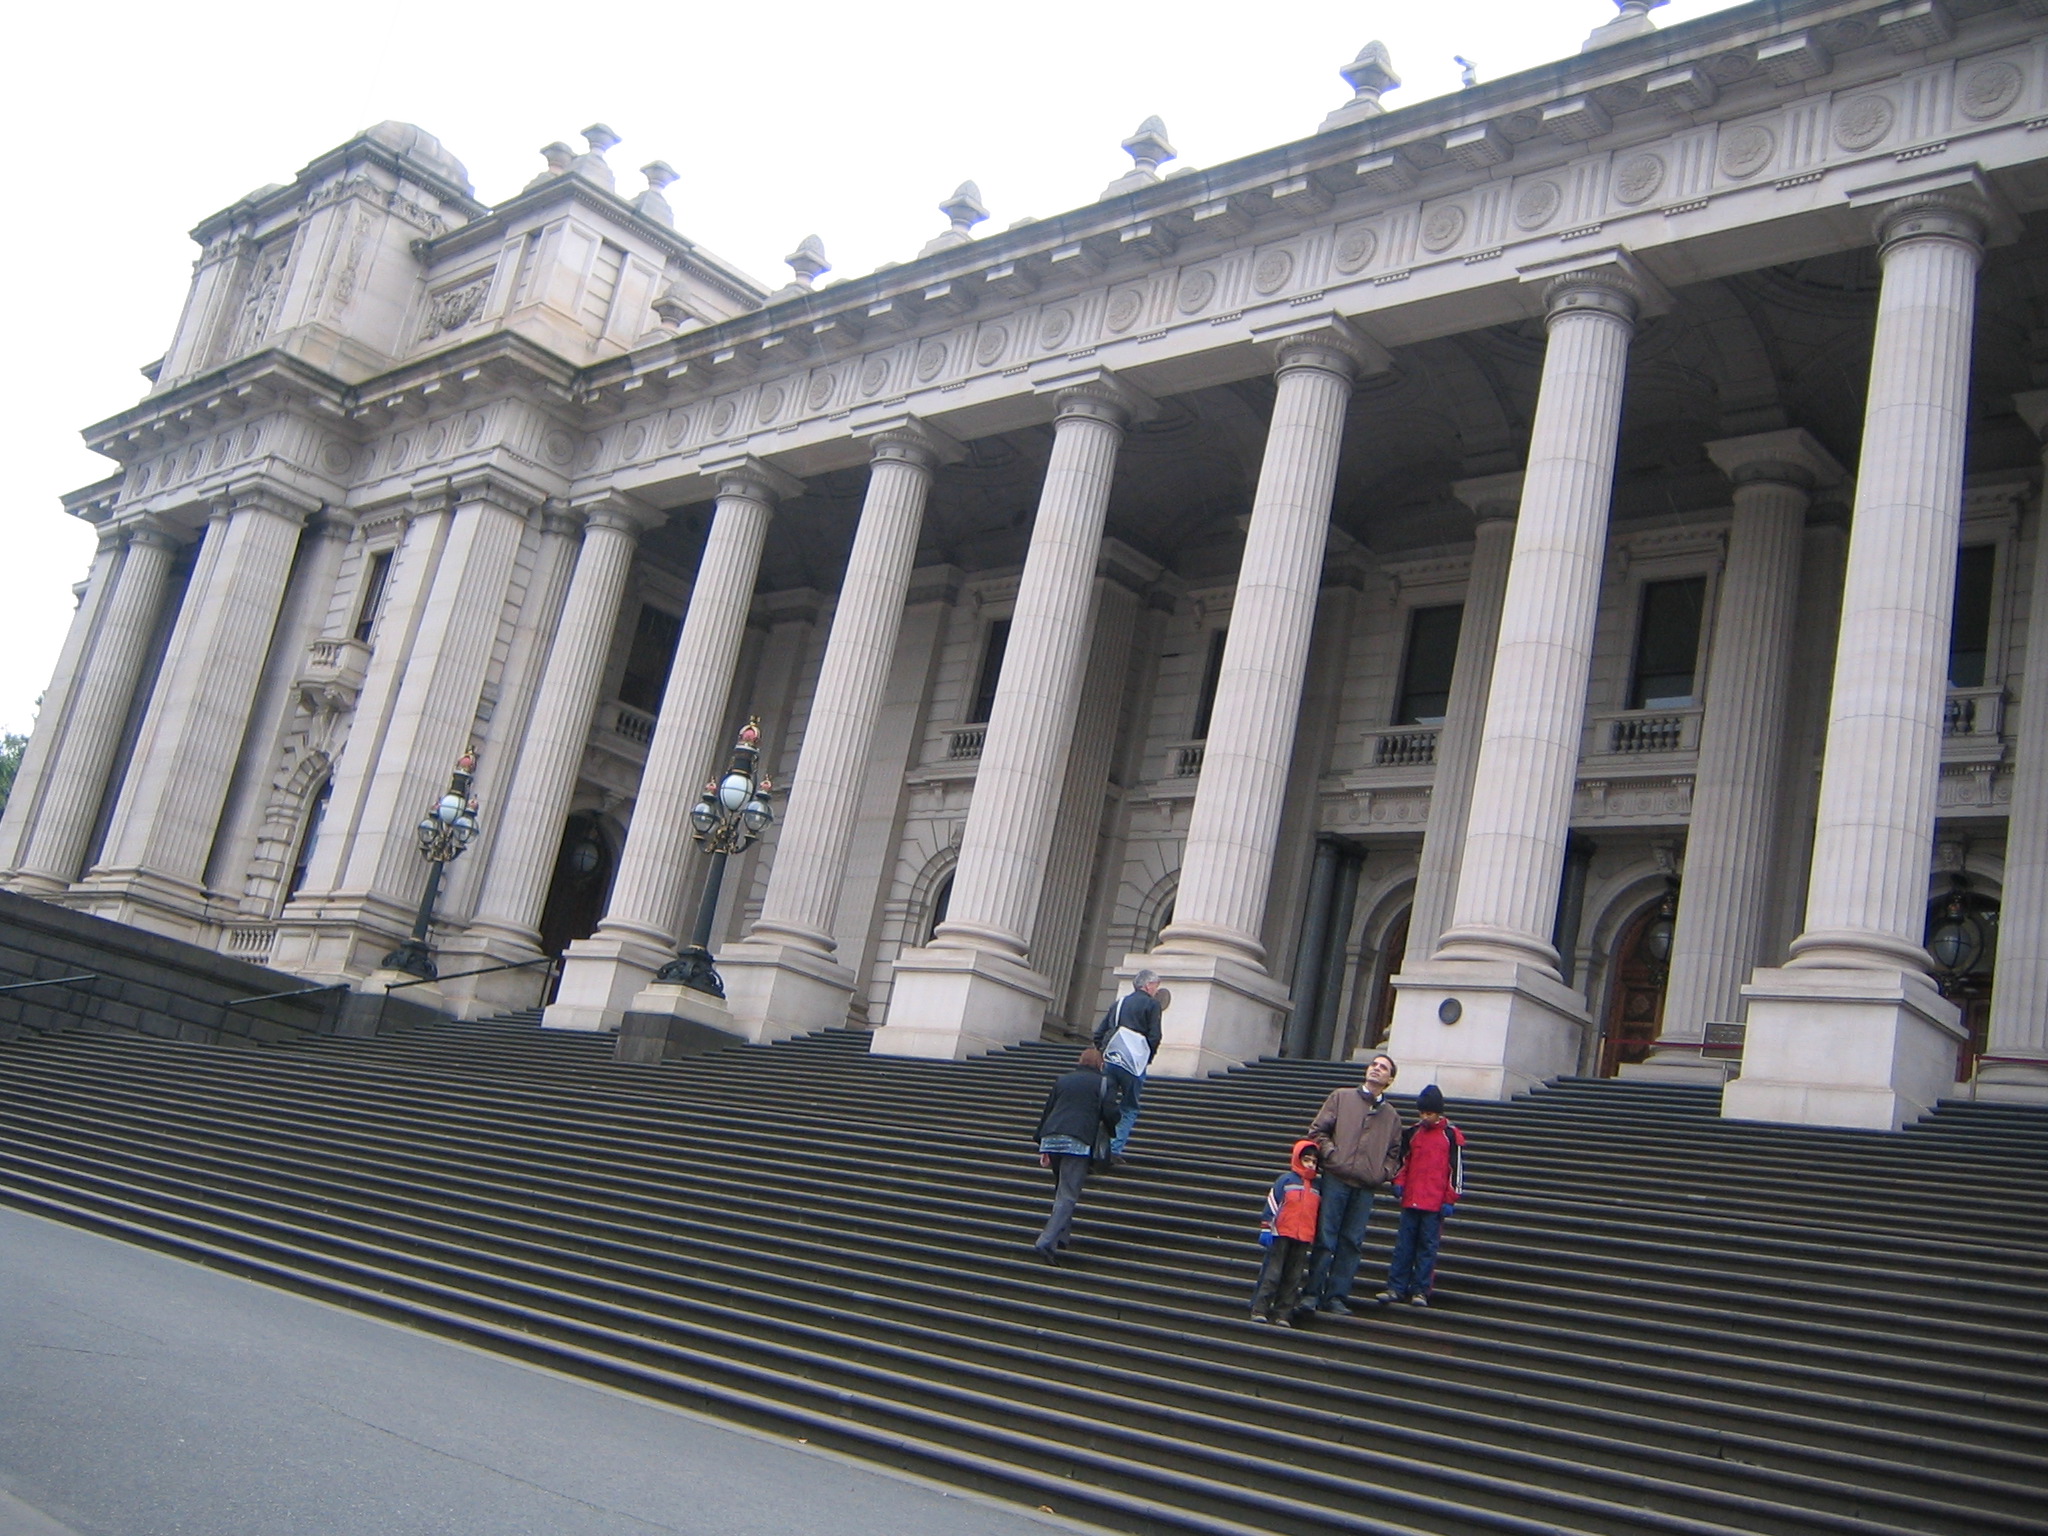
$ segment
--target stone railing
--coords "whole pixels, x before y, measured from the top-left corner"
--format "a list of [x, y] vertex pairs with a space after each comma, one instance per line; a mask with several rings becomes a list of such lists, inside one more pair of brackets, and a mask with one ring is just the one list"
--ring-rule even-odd
[[295, 686], [310, 710], [351, 710], [366, 678], [370, 648], [366, 643], [352, 639], [316, 639], [309, 644], [306, 658]]
[[1367, 761], [1371, 767], [1430, 767], [1435, 764], [1438, 735], [1440, 730], [1439, 726], [1405, 726], [1367, 733], [1368, 750]]
[[948, 761], [960, 761], [975, 760], [981, 756], [987, 732], [985, 723], [952, 730], [949, 734], [946, 755]]
[[609, 728], [613, 734], [644, 747], [651, 745], [656, 726], [657, 716], [624, 703], [615, 702], [607, 706]]
[[1585, 748], [1587, 756], [1633, 756], [1697, 751], [1702, 710], [1698, 705], [1677, 709], [1616, 711], [1596, 713], [1589, 718], [1589, 739]]
[[1175, 778], [1191, 778], [1200, 776], [1205, 756], [1206, 741], [1178, 744], [1169, 753], [1170, 775]]
[[2005, 704], [2005, 691], [2001, 685], [1949, 689], [1945, 703], [1942, 728], [1944, 761], [1995, 760], [2002, 757]]
[[222, 952], [239, 959], [260, 963], [268, 958], [275, 931], [270, 927], [237, 926], [225, 929], [220, 946]]

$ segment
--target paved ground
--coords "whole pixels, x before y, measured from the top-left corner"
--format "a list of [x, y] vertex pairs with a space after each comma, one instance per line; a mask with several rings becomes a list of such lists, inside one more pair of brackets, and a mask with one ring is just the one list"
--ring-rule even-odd
[[1085, 1529], [612, 1392], [0, 1206], [0, 1536], [645, 1536], [666, 1531], [702, 1536], [1048, 1536]]

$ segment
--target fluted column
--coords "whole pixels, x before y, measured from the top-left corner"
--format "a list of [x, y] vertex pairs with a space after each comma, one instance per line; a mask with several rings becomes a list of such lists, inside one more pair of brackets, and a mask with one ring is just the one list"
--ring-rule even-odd
[[1674, 1071], [1724, 1077], [1722, 1067], [1699, 1057], [1707, 1023], [1739, 1018], [1741, 987], [1760, 960], [1775, 828], [1806, 513], [1812, 488], [1837, 484], [1845, 477], [1839, 466], [1805, 431], [1786, 430], [1708, 443], [1707, 453], [1734, 482], [1733, 511], [1712, 636], [1685, 861], [1659, 1044], [1650, 1060], [1626, 1075], [1659, 1077]]
[[129, 530], [126, 551], [79, 683], [65, 732], [48, 771], [48, 782], [10, 887], [36, 894], [62, 893], [78, 878], [133, 699], [157, 627], [177, 541], [166, 529], [144, 522]]
[[[2014, 753], [1988, 1051], [1993, 1059], [1979, 1067], [1978, 1096], [2048, 1100], [2048, 513], [2037, 513], [2034, 523], [2033, 563], [2028, 612], [2028, 642], [2013, 747]], [[2048, 389], [2019, 395], [2014, 402], [2028, 424], [2048, 446]]]
[[1437, 735], [1428, 824], [1421, 850], [1406, 952], [1420, 960], [1431, 955], [1449, 922], [1457, 888], [1459, 859], [1464, 843], [1514, 537], [1514, 520], [1522, 492], [1524, 475], [1518, 472], [1457, 482], [1452, 491], [1478, 518], [1445, 717]]
[[1092, 591], [1117, 453], [1127, 426], [1150, 402], [1103, 369], [1076, 378], [1047, 382], [1055, 393], [1054, 439], [1012, 619], [1004, 665], [981, 755], [946, 922], [939, 926], [931, 946], [898, 956], [887, 1020], [871, 1042], [876, 1052], [957, 1057], [1037, 1036], [1051, 995], [1051, 982], [1024, 964], [1039, 901], [1074, 727], [1076, 702], [1091, 631]]
[[583, 533], [568, 591], [506, 799], [495, 817], [496, 830], [472, 934], [536, 954], [548, 880], [556, 859], [634, 555], [642, 531], [659, 519], [651, 512], [618, 496], [610, 496], [585, 510]]
[[1164, 930], [1148, 964], [1171, 983], [1175, 1002], [1160, 1049], [1159, 1071], [1192, 1075], [1273, 1051], [1288, 1007], [1286, 988], [1268, 978], [1260, 939], [1313, 629], [1346, 410], [1356, 376], [1388, 365], [1377, 345], [1334, 316], [1302, 320], [1298, 333], [1275, 337], [1277, 391], [1232, 607], [1200, 778], [1185, 844], [1173, 922]]
[[844, 1024], [857, 978], [854, 970], [835, 955], [834, 925], [858, 817], [866, 770], [901, 627], [927, 499], [938, 464], [960, 455], [958, 444], [912, 416], [894, 416], [857, 429], [870, 440], [870, 481], [832, 619], [759, 915], [743, 943], [726, 946], [719, 957], [729, 1010], [743, 1035], [765, 1040]]
[[1389, 1048], [1403, 1064], [1403, 1078], [1437, 1082], [1450, 1095], [1504, 1098], [1576, 1065], [1589, 1024], [1582, 996], [1564, 984], [1551, 940], [1576, 777], [1630, 340], [1643, 305], [1656, 292], [1653, 282], [1617, 253], [1550, 279], [1545, 294], [1548, 338], [1452, 909], [1453, 921], [1428, 959], [1408, 962], [1395, 980], [1397, 997]]
[[570, 946], [558, 995], [543, 1021], [549, 1028], [608, 1029], [618, 1026], [626, 1007], [667, 960], [676, 945], [682, 896], [692, 854], [688, 813], [720, 748], [727, 705], [767, 530], [776, 502], [800, 491], [801, 483], [749, 455], [707, 466], [717, 485], [714, 517], [694, 582], [605, 918], [591, 937]]
[[1879, 214], [1880, 290], [1805, 921], [1785, 968], [1755, 973], [1741, 1075], [1724, 1091], [1724, 1113], [1734, 1116], [1891, 1129], [1924, 1111], [1955, 1081], [1957, 1012], [1931, 985], [1922, 938], [1935, 813], [1965, 446], [1975, 289], [1989, 209], [1971, 189], [1898, 199]]
[[35, 822], [47, 774], [65, 734], [74, 699], [119, 567], [125, 537], [118, 527], [101, 528], [94, 558], [48, 686], [40, 701], [29, 741], [23, 752], [0, 822], [0, 882], [5, 882], [19, 866], [22, 850]]

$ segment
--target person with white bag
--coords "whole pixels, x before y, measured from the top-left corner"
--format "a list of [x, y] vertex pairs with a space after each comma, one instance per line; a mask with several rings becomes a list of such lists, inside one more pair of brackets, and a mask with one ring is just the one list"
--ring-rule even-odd
[[1123, 1165], [1124, 1151], [1139, 1114], [1141, 1087], [1161, 1039], [1160, 977], [1148, 969], [1137, 972], [1131, 992], [1112, 1004], [1095, 1033], [1092, 1043], [1103, 1053], [1105, 1074], [1121, 1089], [1123, 1107], [1110, 1145], [1111, 1165]]

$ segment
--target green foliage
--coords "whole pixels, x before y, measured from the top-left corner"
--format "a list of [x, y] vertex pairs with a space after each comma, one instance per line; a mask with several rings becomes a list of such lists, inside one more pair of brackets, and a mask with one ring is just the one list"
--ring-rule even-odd
[[28, 740], [27, 734], [0, 733], [0, 810], [4, 810], [9, 795]]

